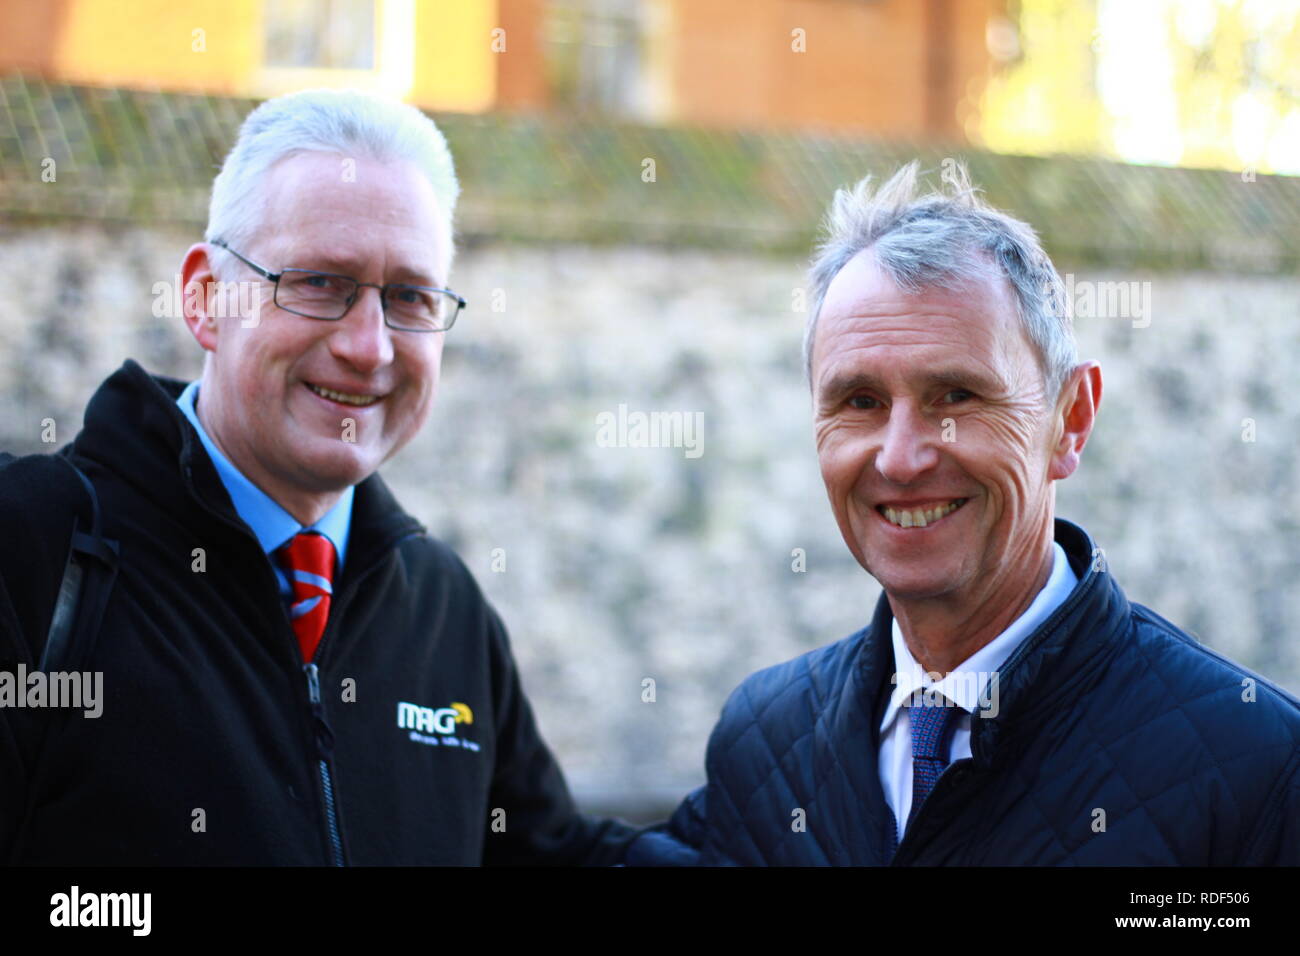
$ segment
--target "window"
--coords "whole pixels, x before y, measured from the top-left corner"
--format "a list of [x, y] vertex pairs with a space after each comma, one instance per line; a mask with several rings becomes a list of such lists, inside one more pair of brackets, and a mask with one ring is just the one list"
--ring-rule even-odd
[[275, 0], [264, 4], [265, 65], [274, 68], [300, 68], [370, 70], [375, 68], [375, 0]]
[[641, 0], [550, 0], [546, 12], [544, 39], [552, 102], [560, 106], [639, 116], [646, 112], [645, 24]]

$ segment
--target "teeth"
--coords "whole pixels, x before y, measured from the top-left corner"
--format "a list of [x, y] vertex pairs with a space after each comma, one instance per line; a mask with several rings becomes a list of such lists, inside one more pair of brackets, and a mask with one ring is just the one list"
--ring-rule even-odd
[[317, 394], [335, 401], [351, 405], [364, 407], [373, 404], [380, 399], [376, 396], [368, 396], [343, 393], [309, 383], [307, 383], [309, 388]]
[[951, 513], [964, 504], [967, 499], [957, 499], [944, 505], [928, 509], [918, 509], [899, 511], [889, 507], [878, 509], [891, 523], [904, 528], [923, 527], [940, 519]]

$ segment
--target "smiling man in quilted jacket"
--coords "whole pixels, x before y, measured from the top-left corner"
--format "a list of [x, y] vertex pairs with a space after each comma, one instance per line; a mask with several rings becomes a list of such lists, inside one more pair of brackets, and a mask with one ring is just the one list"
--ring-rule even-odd
[[642, 837], [632, 850], [633, 862], [762, 865], [1236, 865], [1300, 863], [1300, 702], [1126, 597], [1088, 533], [1055, 515], [1055, 483], [1075, 472], [1098, 413], [1103, 381], [1097, 363], [1079, 361], [1058, 274], [1028, 226], [982, 204], [960, 169], [942, 193], [918, 194], [914, 163], [876, 190], [869, 179], [837, 195], [811, 276], [814, 306], [804, 342], [819, 460], [832, 509], [848, 549], [885, 590], [869, 626], [837, 643], [750, 676], [731, 696], [707, 747], [707, 784], [686, 798], [670, 822]]

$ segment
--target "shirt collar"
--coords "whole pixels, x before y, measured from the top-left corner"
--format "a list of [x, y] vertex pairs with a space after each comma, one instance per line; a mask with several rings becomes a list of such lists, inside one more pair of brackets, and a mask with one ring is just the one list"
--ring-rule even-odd
[[176, 401], [179, 407], [195, 428], [231, 499], [236, 511], [253, 532], [265, 553], [270, 554], [302, 530], [314, 530], [328, 538], [335, 548], [340, 572], [342, 568], [348, 540], [354, 488], [349, 486], [330, 510], [309, 528], [305, 528], [277, 502], [254, 484], [228, 460], [211, 439], [200, 421], [196, 409], [199, 381], [190, 382]]
[[882, 736], [902, 708], [920, 691], [932, 689], [971, 714], [980, 704], [980, 696], [991, 677], [1026, 638], [1031, 635], [1072, 592], [1078, 580], [1061, 545], [1053, 541], [1053, 566], [1048, 581], [1025, 612], [995, 639], [982, 647], [939, 681], [931, 682], [906, 645], [897, 618], [892, 622], [892, 639], [896, 682], [880, 726]]

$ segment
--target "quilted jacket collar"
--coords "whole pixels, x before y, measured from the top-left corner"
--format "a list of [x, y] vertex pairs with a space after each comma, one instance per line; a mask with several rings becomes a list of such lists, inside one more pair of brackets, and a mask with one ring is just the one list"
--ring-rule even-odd
[[[1064, 519], [1055, 519], [1055, 540], [1062, 545], [1079, 582], [1064, 602], [1012, 654], [997, 675], [996, 709], [990, 708], [988, 717], [977, 711], [971, 727], [971, 756], [977, 766], [992, 768], [1012, 758], [1018, 742], [1031, 734], [1044, 711], [1065, 709], [1099, 679], [1109, 658], [1117, 651], [1128, 627], [1130, 606], [1121, 588], [1106, 568], [1104, 555], [1082, 528]], [[878, 723], [889, 695], [893, 665], [891, 635], [893, 617], [886, 595], [881, 595], [860, 657], [861, 687], [875, 689], [867, 708]]]

